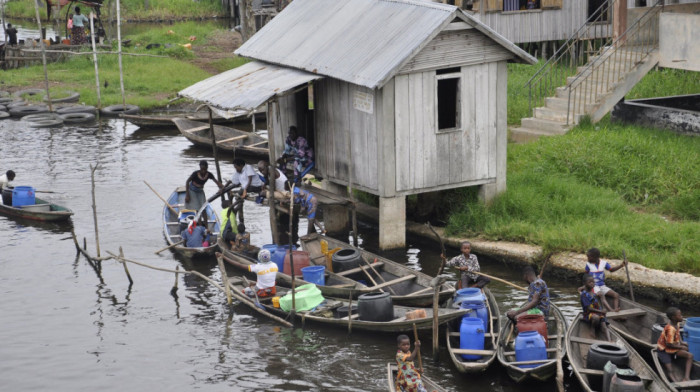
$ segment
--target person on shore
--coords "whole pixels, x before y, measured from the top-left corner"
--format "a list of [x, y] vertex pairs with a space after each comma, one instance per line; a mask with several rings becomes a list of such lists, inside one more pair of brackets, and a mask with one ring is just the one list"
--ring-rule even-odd
[[230, 200], [223, 200], [221, 204], [222, 205], [221, 218], [221, 237], [225, 242], [229, 243], [232, 249], [233, 249], [237, 232], [236, 215], [233, 208]]
[[611, 341], [608, 326], [609, 323], [605, 316], [607, 312], [602, 307], [598, 297], [594, 292], [595, 282], [594, 278], [590, 275], [584, 275], [583, 282], [585, 288], [580, 295], [580, 299], [583, 311], [583, 321], [588, 323], [596, 329], [602, 330], [607, 341]]
[[0, 177], [0, 192], [3, 188], [7, 187], [11, 187], [12, 186], [11, 182], [15, 179], [15, 172], [12, 170], [8, 170], [6, 173], [1, 176]]
[[207, 228], [207, 219], [206, 212], [203, 212], [199, 224], [193, 218], [189, 223], [187, 228], [181, 232], [181, 236], [185, 243], [185, 246], [189, 248], [196, 248], [201, 247], [208, 246], [209, 243], [205, 244], [207, 235], [211, 233]]
[[250, 287], [246, 287], [242, 292], [252, 298], [256, 296], [259, 297], [268, 297], [276, 295], [276, 288], [275, 283], [278, 267], [275, 263], [271, 261], [271, 255], [269, 250], [263, 249], [258, 253], [258, 264], [250, 265], [248, 267], [249, 272], [255, 272], [257, 276], [257, 282], [251, 282]]
[[287, 178], [281, 170], [276, 168], [274, 171], [269, 170], [270, 166], [268, 162], [260, 160], [258, 164], [258, 170], [260, 173], [259, 177], [263, 184], [262, 188], [261, 193], [264, 197], [269, 197], [269, 195], [266, 191], [271, 179], [274, 178], [275, 188], [275, 197], [280, 198], [284, 197], [284, 192], [287, 186]]
[[413, 361], [419, 353], [421, 344], [419, 340], [415, 340], [413, 353], [410, 350], [410, 338], [406, 335], [399, 335], [397, 338], [398, 349], [395, 357], [398, 370], [395, 382], [396, 387], [396, 391], [409, 392], [427, 392], [422, 382], [420, 372], [416, 369]]
[[461, 272], [460, 280], [458, 284], [458, 289], [462, 288], [473, 287], [482, 288], [491, 281], [489, 278], [473, 273], [476, 272], [480, 272], [480, 265], [477, 256], [471, 253], [471, 244], [467, 240], [461, 243], [460, 251], [462, 253], [446, 262], [446, 255], [441, 254], [441, 258], [445, 261], [446, 266], [454, 267]]
[[71, 41], [71, 45], [82, 45], [87, 43], [87, 40], [85, 32], [85, 25], [89, 23], [89, 19], [85, 15], [81, 14], [81, 9], [77, 5], [74, 9], [75, 13], [74, 13], [72, 18]]
[[288, 133], [288, 136], [285, 141], [285, 148], [282, 155], [277, 162], [279, 164], [284, 165], [290, 160], [294, 161], [293, 167], [294, 171], [294, 183], [299, 182], [304, 175], [315, 165], [314, 160], [314, 153], [306, 138], [298, 134], [297, 126], [290, 126]]
[[506, 314], [511, 320], [516, 321], [517, 316], [525, 312], [532, 313], [540, 313], [547, 317], [548, 317], [550, 305], [550, 301], [548, 288], [545, 282], [537, 276], [534, 270], [531, 266], [528, 266], [523, 269], [523, 279], [529, 284], [528, 289], [528, 302], [522, 307], [516, 310], [511, 310]]
[[[611, 267], [610, 263], [605, 260], [600, 259], [600, 251], [596, 248], [590, 248], [586, 254], [588, 260], [585, 267], [585, 272], [593, 276], [595, 283], [594, 292], [601, 297], [604, 304], [608, 301], [603, 297], [609, 297], [613, 299], [612, 309], [616, 312], [620, 311], [619, 302], [619, 295], [614, 291], [605, 285], [605, 269], [612, 273], [620, 269], [627, 264], [627, 260], [615, 267]], [[579, 288], [580, 292], [583, 288]]]
[[17, 36], [18, 32], [16, 28], [11, 25], [13, 24], [9, 23], [8, 23], [6, 28], [5, 29], [5, 34], [8, 38], [8, 42], [10, 46], [16, 46], [18, 42], [17, 40]]
[[[680, 309], [673, 307], [669, 307], [666, 312], [669, 322], [665, 327], [657, 342], [658, 358], [666, 370], [669, 379], [673, 382], [686, 381], [690, 381], [690, 377], [693, 365], [693, 354], [688, 351], [688, 344], [682, 341], [679, 329], [679, 324], [683, 319]], [[684, 377], [681, 381], [674, 378], [672, 370], [672, 360], [678, 358], [685, 358], [685, 370]]]
[[187, 180], [186, 183], [186, 187], [185, 208], [191, 210], [199, 210], [206, 202], [206, 196], [203, 189], [205, 183], [209, 180], [213, 180], [218, 186], [220, 190], [224, 187], [209, 170], [208, 172], [208, 164], [206, 160], [201, 160], [199, 164], [200, 170], [193, 172]]

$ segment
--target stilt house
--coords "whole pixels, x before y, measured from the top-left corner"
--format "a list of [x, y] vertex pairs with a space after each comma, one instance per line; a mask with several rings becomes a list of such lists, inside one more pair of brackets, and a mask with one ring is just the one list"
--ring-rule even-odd
[[[229, 116], [235, 109], [252, 111], [267, 103], [271, 158], [281, 154], [289, 126], [295, 125], [314, 147], [317, 171], [330, 191], [344, 192], [348, 186], [379, 196], [380, 246], [385, 249], [405, 244], [405, 196], [414, 194], [468, 186], [481, 186], [481, 194], [485, 200], [506, 189], [507, 61], [535, 64], [536, 60], [494, 31], [455, 6], [417, 0], [295, 0], [235, 52], [254, 61], [190, 86], [179, 94], [206, 103], [219, 114]], [[334, 212], [324, 209], [324, 221], [335, 219]]]

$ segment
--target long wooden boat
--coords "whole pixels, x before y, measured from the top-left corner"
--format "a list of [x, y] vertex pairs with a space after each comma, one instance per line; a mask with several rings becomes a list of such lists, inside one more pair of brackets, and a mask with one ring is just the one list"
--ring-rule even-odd
[[[339, 275], [359, 280], [365, 280], [369, 284], [373, 281], [378, 284], [370, 286], [365, 285], [357, 294], [374, 291], [380, 288], [389, 290], [392, 294], [393, 303], [408, 306], [432, 306], [434, 290], [430, 284], [433, 277], [362, 249], [358, 248], [365, 262], [361, 267], [337, 273]], [[300, 238], [302, 248], [309, 253], [313, 263], [326, 265], [325, 256], [322, 252], [322, 241], [326, 241], [328, 249], [340, 248], [345, 249], [354, 248], [349, 244], [339, 240], [317, 234], [313, 234]], [[439, 295], [440, 302], [451, 298], [455, 291], [454, 286], [450, 283], [443, 283], [440, 288]], [[371, 262], [372, 268], [368, 267]]]
[[[414, 324], [418, 330], [431, 330], [433, 321], [433, 313], [431, 308], [423, 309], [427, 317], [407, 320], [405, 314], [419, 308], [394, 305], [394, 319], [387, 321], [372, 321], [360, 320], [357, 313], [340, 317], [335, 310], [343, 306], [349, 307], [349, 300], [327, 297], [323, 296], [326, 300], [311, 311], [296, 311], [293, 316], [303, 323], [311, 323], [325, 327], [334, 327], [354, 331], [397, 333], [412, 331]], [[442, 324], [461, 317], [467, 312], [463, 309], [438, 308], [438, 323]], [[267, 298], [259, 298], [259, 304], [269, 312], [285, 319], [292, 314], [280, 308], [273, 307], [272, 298]], [[245, 288], [244, 282], [235, 278], [230, 280], [232, 289], [240, 291]], [[277, 286], [277, 296], [282, 297], [288, 293], [291, 289]]]
[[[178, 214], [172, 212], [167, 205], [163, 207], [163, 228], [165, 237], [168, 245], [173, 245], [182, 240], [181, 233], [186, 227], [180, 222], [179, 215], [180, 211], [184, 209], [186, 193], [184, 187], [179, 187], [168, 197], [168, 204], [173, 207]], [[210, 241], [211, 246], [205, 247], [187, 248], [184, 244], [174, 246], [172, 249], [176, 252], [186, 257], [192, 257], [204, 255], [212, 255], [218, 250], [217, 241], [220, 230], [220, 221], [218, 216], [212, 206], [208, 204], [205, 210], [207, 215], [207, 222], [208, 228], [211, 232]]]
[[[352, 294], [356, 299], [357, 293], [365, 293], [366, 286], [340, 275], [326, 272], [325, 281], [325, 286], [318, 286], [324, 296], [342, 298], [348, 298]], [[256, 264], [255, 252], [244, 253], [231, 251], [229, 244], [219, 237], [218, 244], [223, 256], [224, 261], [244, 272], [248, 271], [248, 266]], [[277, 283], [282, 286], [291, 287], [292, 283], [292, 276], [281, 271], [277, 273]], [[295, 282], [296, 286], [308, 283], [303, 280], [301, 276], [295, 276]]]
[[[220, 125], [214, 125], [214, 131], [217, 147], [219, 150], [237, 153], [252, 157], [261, 158], [267, 158], [269, 153], [267, 139], [251, 132], [247, 132], [232, 128]], [[183, 136], [184, 136], [194, 144], [198, 146], [211, 148], [212, 143], [209, 124], [204, 122], [195, 121], [182, 118], [174, 118], [173, 121]]]
[[[132, 114], [120, 114], [119, 117], [141, 128], [163, 128], [176, 127], [172, 120], [175, 118], [184, 118], [189, 120], [207, 122], [209, 121], [208, 113], [194, 113], [190, 114], [184, 113], [179, 113], [173, 114], [164, 113], [160, 114], [142, 114], [138, 115]], [[217, 116], [213, 116], [211, 121], [215, 124], [225, 124], [235, 122], [235, 119], [229, 119]]]
[[[519, 382], [530, 380], [541, 381], [545, 381], [554, 376], [556, 372], [558, 351], [561, 350], [562, 359], [566, 354], [566, 348], [564, 344], [564, 339], [567, 328], [567, 323], [565, 318], [559, 309], [553, 304], [551, 304], [549, 317], [547, 317], [548, 335], [547, 359], [539, 361], [517, 362], [515, 355], [514, 340], [517, 335], [517, 331], [509, 318], [505, 318], [502, 328], [500, 332], [501, 337], [499, 340], [497, 354], [499, 362], [505, 367], [508, 374], [514, 381]], [[528, 364], [526, 365], [536, 364], [539, 366], [532, 368], [522, 368], [518, 366]]]
[[613, 329], [642, 353], [647, 354], [656, 346], [656, 342], [652, 342], [652, 328], [654, 324], [665, 324], [667, 321], [665, 314], [649, 307], [620, 296], [619, 301], [621, 311], [609, 316], [608, 319], [612, 328]]
[[[398, 389], [397, 389], [395, 384], [397, 375], [397, 365], [393, 363], [387, 363], [387, 377], [388, 387], [390, 392], [402, 392]], [[424, 375], [421, 375], [421, 379], [426, 390], [432, 392], [442, 392], [447, 391], [436, 384], [436, 383]]]
[[[601, 384], [604, 371], [586, 368], [586, 361], [591, 344], [607, 342], [603, 333], [582, 320], [581, 312], [574, 319], [566, 336], [566, 344], [569, 362], [584, 391], [588, 392], [593, 391], [591, 384]], [[668, 391], [668, 389], [647, 363], [633, 347], [618, 334], [610, 328], [610, 336], [614, 344], [624, 347], [629, 353], [629, 367], [635, 371], [645, 384], [645, 391], [656, 392]]]
[[35, 198], [35, 205], [18, 207], [9, 206], [0, 203], [0, 214], [4, 215], [39, 221], [64, 221], [69, 219], [74, 214], [71, 210], [65, 207], [55, 204], [49, 202], [39, 198]]
[[[485, 372], [496, 359], [498, 343], [500, 335], [500, 312], [496, 301], [493, 295], [488, 288], [484, 288], [483, 291], [486, 298], [486, 302], [491, 324], [485, 334], [484, 350], [466, 350], [460, 349], [460, 331], [458, 321], [453, 322], [447, 325], [446, 333], [447, 349], [451, 359], [458, 371], [468, 374]], [[466, 360], [462, 358], [461, 354], [483, 355], [480, 360]]]
[[[659, 360], [657, 354], [657, 349], [652, 349], [651, 352], [653, 362], [659, 377], [670, 390], [674, 392], [685, 390], [696, 390], [700, 389], [700, 363], [696, 359], [693, 363], [690, 376], [691, 380], [687, 381], [673, 382], [668, 376], [664, 367]], [[677, 358], [672, 361], [672, 373], [674, 378], [678, 380], [682, 380], [685, 373], [685, 359]]]

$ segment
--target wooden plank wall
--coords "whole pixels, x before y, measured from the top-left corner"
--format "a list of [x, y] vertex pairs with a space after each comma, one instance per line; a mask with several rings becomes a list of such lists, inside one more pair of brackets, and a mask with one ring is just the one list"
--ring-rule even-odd
[[440, 33], [401, 69], [400, 73], [409, 73], [435, 69], [511, 59], [515, 56], [499, 44], [477, 30], [472, 28], [466, 30], [444, 31]]
[[460, 93], [461, 97], [461, 128], [457, 131], [436, 133], [437, 126], [436, 111], [436, 72], [432, 71], [395, 76], [395, 133], [396, 155], [396, 193], [410, 194], [492, 181], [496, 177], [498, 166], [498, 132], [506, 133], [503, 119], [497, 118], [507, 103], [506, 91], [497, 82], [498, 76], [505, 71], [505, 61], [500, 61], [461, 67]]
[[293, 93], [279, 98], [277, 100], [277, 104], [273, 105], [274, 112], [272, 114], [268, 113], [268, 116], [272, 115], [272, 121], [273, 131], [275, 132], [274, 137], [275, 156], [279, 158], [284, 150], [284, 143], [288, 134], [288, 130], [291, 125], [297, 125], [296, 103]]
[[[376, 194], [378, 190], [378, 154], [377, 131], [377, 95], [375, 91], [364, 87], [333, 79], [324, 79], [315, 83], [315, 98], [316, 106], [315, 119], [316, 141], [316, 166], [323, 177], [341, 184], [347, 184], [348, 178], [348, 157], [353, 166], [353, 188], [365, 190]], [[354, 101], [356, 92], [367, 94], [372, 97], [370, 105], [372, 113], [368, 113], [355, 108]], [[350, 143], [350, 151], [348, 147], [348, 139]]]

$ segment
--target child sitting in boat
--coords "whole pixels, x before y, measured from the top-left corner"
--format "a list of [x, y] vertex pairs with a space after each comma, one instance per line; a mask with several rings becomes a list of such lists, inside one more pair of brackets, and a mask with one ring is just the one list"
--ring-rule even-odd
[[185, 246], [189, 248], [196, 248], [206, 246], [208, 246], [208, 243], [205, 244], [207, 235], [211, 232], [206, 228], [207, 216], [205, 211], [200, 218], [200, 222], [199, 224], [193, 219], [189, 222], [187, 229], [183, 230], [181, 233], [182, 240], [185, 242]]
[[[682, 341], [678, 324], [684, 320], [680, 309], [673, 307], [669, 307], [666, 312], [669, 322], [665, 327], [657, 342], [658, 358], [665, 368], [669, 378], [673, 382], [686, 381], [690, 381], [690, 376], [693, 365], [693, 354], [688, 351], [689, 347], [688, 344]], [[686, 360], [685, 367], [685, 372], [683, 380], [676, 380], [673, 375], [672, 360], [678, 358], [683, 358]]]
[[[609, 297], [613, 299], [612, 309], [616, 312], [620, 311], [619, 304], [619, 295], [614, 291], [605, 285], [605, 269], [612, 273], [620, 269], [627, 264], [627, 260], [624, 260], [620, 265], [613, 267], [605, 260], [600, 259], [600, 251], [596, 248], [590, 248], [586, 254], [588, 260], [585, 267], [585, 272], [593, 276], [595, 283], [594, 291], [596, 295], [600, 296], [604, 304], [607, 304], [605, 297]], [[581, 287], [578, 291], [581, 291], [585, 288]]]
[[248, 271], [257, 273], [257, 282], [251, 284], [251, 286], [244, 289], [243, 292], [247, 295], [252, 298], [256, 296], [261, 297], [268, 297], [276, 295], [276, 289], [275, 285], [276, 275], [278, 271], [278, 267], [275, 263], [271, 261], [271, 255], [269, 250], [263, 249], [258, 254], [258, 263], [254, 265], [248, 265]]
[[413, 353], [410, 350], [410, 338], [406, 335], [399, 335], [397, 338], [398, 349], [396, 355], [396, 359], [398, 370], [396, 380], [396, 390], [404, 392], [427, 392], [423, 385], [419, 371], [415, 367], [413, 361], [419, 353], [421, 344], [419, 340], [415, 341]]
[[246, 232], [245, 224], [239, 223], [237, 228], [237, 232], [235, 236], [235, 240], [232, 245], [232, 250], [236, 252], [245, 252], [243, 253], [249, 252], [252, 248], [250, 241], [250, 233]]
[[584, 275], [583, 281], [585, 289], [581, 292], [580, 299], [583, 310], [583, 320], [595, 328], [602, 330], [607, 340], [611, 342], [608, 326], [608, 322], [605, 316], [607, 312], [603, 308], [597, 296], [594, 291], [595, 283], [593, 276], [589, 275]]

